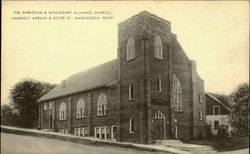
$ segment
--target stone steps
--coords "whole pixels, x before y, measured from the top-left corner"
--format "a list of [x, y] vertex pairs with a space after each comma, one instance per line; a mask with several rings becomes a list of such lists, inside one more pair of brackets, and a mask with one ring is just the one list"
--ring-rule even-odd
[[188, 144], [184, 143], [179, 140], [157, 140], [156, 139], [155, 144], [161, 145], [165, 145], [164, 146], [173, 148], [181, 150], [190, 152], [196, 154], [208, 154], [217, 153], [217, 152], [214, 148], [210, 146], [200, 145], [192, 144]]

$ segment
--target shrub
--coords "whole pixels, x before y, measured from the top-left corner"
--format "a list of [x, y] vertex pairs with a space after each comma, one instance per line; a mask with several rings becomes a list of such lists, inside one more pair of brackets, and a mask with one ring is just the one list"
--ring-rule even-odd
[[218, 131], [218, 136], [221, 137], [225, 137], [229, 136], [229, 132], [228, 127], [227, 125], [220, 125]]

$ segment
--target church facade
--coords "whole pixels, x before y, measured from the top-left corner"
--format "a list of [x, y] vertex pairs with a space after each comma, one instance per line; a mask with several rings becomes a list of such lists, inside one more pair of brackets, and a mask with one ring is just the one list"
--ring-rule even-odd
[[196, 63], [188, 58], [179, 43], [176, 35], [171, 32], [171, 23], [146, 11], [144, 11], [118, 24], [118, 43], [117, 58], [111, 61], [74, 75], [63, 81], [48, 93], [43, 96], [38, 100], [39, 106], [39, 127], [43, 130], [74, 134], [80, 136], [89, 136], [102, 139], [149, 144], [156, 140], [173, 139], [187, 140], [206, 136], [206, 106], [204, 88], [204, 82], [199, 76], [196, 71]]

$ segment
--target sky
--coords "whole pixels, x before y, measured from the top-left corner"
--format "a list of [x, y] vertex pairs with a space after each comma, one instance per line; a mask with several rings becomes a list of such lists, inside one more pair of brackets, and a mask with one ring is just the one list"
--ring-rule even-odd
[[[60, 84], [65, 79], [74, 74], [116, 58], [117, 54], [118, 36], [117, 31], [118, 23], [140, 12], [145, 10], [171, 22], [172, 33], [177, 34], [177, 38], [188, 57], [197, 62], [197, 70], [199, 75], [205, 82], [205, 91], [223, 94], [228, 94], [234, 90], [239, 84], [249, 81], [249, 5], [247, 1], [226, 1], [193, 1], [189, 2], [181, 1], [111, 1], [107, 2], [59, 1], [2, 1], [2, 7], [3, 11], [2, 18], [2, 27], [1, 78], [1, 103], [10, 103], [8, 98], [10, 89], [19, 81], [26, 78], [30, 78], [55, 84]], [[29, 16], [26, 14], [17, 15], [12, 11], [106, 11], [111, 13], [105, 16], [112, 16], [112, 19], [100, 20], [55, 20], [51, 21], [45, 20], [13, 20], [12, 17], [21, 16]], [[33, 16], [44, 16], [42, 15], [30, 15]], [[63, 15], [53, 15], [58, 17]]]

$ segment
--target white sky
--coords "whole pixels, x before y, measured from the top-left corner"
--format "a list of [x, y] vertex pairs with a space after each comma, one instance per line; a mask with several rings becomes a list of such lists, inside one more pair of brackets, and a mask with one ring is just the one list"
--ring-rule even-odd
[[[26, 78], [30, 78], [51, 83], [59, 83], [71, 75], [79, 72], [94, 66], [116, 58], [117, 42], [117, 24], [122, 21], [144, 10], [148, 11], [171, 22], [172, 26], [172, 32], [176, 34], [179, 41], [189, 58], [196, 61], [198, 74], [205, 80], [205, 91], [229, 94], [239, 83], [248, 82], [249, 60], [249, 5], [247, 1], [235, 2], [237, 1], [226, 2], [220, 1], [216, 2], [200, 1], [193, 2], [176, 1], [153, 1], [117, 2], [113, 1], [109, 2], [86, 2], [68, 1], [64, 2], [52, 1], [44, 1], [32, 2], [26, 1], [18, 2], [4, 1], [2, 6], [3, 10], [2, 23], [2, 46], [1, 103], [8, 103], [9, 89], [16, 83], [22, 79]], [[100, 10], [111, 11], [114, 20], [91, 21], [93, 20], [71, 21], [20, 21], [10, 20], [16, 10], [23, 11], [56, 11], [60, 10], [67, 11], [93, 11]]]

